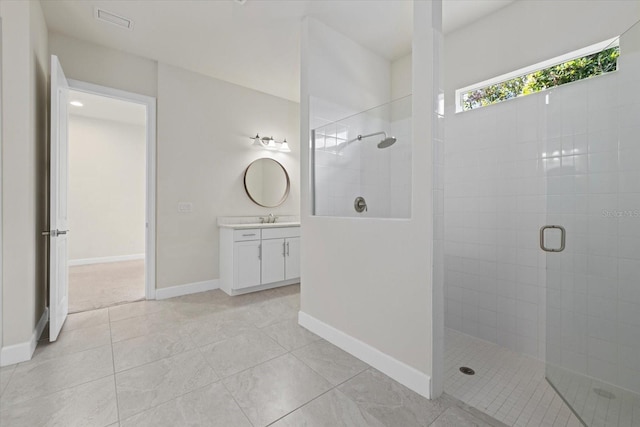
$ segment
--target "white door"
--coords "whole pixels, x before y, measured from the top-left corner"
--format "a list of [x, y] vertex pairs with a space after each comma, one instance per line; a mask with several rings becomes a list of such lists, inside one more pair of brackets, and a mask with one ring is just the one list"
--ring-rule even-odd
[[290, 238], [286, 239], [286, 249], [285, 278], [286, 280], [295, 279], [300, 277], [300, 237]]
[[262, 240], [262, 284], [266, 284], [284, 280], [284, 267], [285, 245], [285, 239], [270, 239], [268, 240]]
[[260, 267], [261, 263], [261, 253], [260, 240], [254, 241], [234, 242], [234, 252], [235, 278], [234, 289], [239, 289], [256, 286], [260, 285], [261, 273]]
[[66, 319], [68, 312], [68, 245], [67, 231], [68, 218], [67, 209], [68, 173], [68, 84], [57, 57], [54, 54], [51, 58], [51, 111], [50, 118], [51, 122], [50, 139], [50, 229], [49, 233], [50, 247], [50, 266], [49, 305], [50, 341], [55, 341]]

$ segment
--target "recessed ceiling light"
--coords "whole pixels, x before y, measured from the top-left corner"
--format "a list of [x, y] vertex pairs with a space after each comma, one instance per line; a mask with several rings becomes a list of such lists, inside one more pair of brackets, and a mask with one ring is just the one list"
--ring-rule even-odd
[[83, 105], [83, 103], [79, 101], [75, 100], [70, 102], [71, 105], [77, 107], [82, 107]]
[[245, 4], [247, 0], [233, 0], [237, 3], [241, 5], [244, 5]]
[[95, 12], [94, 17], [98, 20], [118, 26], [129, 30], [133, 30], [133, 21], [130, 19], [116, 14], [99, 8], [95, 8]]

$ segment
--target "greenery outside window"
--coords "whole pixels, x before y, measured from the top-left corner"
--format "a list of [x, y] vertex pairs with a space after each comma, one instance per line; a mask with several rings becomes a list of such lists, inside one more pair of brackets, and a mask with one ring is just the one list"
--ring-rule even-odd
[[617, 38], [545, 62], [465, 88], [456, 91], [457, 105], [457, 112], [466, 111], [490, 105], [510, 99], [542, 91], [546, 89], [610, 72], [617, 70], [617, 61], [620, 53]]

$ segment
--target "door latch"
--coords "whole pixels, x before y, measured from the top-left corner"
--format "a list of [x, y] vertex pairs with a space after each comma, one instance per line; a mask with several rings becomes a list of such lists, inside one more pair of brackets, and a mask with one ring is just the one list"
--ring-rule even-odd
[[69, 230], [52, 230], [50, 231], [44, 231], [41, 233], [43, 237], [44, 236], [56, 237], [60, 235], [66, 235], [68, 231]]

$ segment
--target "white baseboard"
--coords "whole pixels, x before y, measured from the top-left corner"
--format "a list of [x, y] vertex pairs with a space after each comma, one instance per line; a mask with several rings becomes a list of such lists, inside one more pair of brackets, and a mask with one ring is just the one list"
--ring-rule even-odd
[[215, 280], [204, 281], [169, 287], [156, 289], [155, 294], [155, 299], [160, 300], [185, 295], [197, 293], [212, 290], [219, 288], [219, 279], [213, 279]]
[[243, 295], [244, 294], [281, 287], [287, 286], [300, 283], [300, 277], [295, 279], [286, 280], [284, 281], [271, 283], [238, 290], [229, 289], [225, 289], [225, 286], [220, 287], [224, 292], [231, 296]]
[[36, 348], [39, 339], [49, 319], [48, 316], [49, 312], [47, 307], [38, 322], [35, 329], [32, 334], [30, 341], [3, 347], [0, 351], [0, 366], [6, 366], [30, 360]]
[[301, 311], [300, 310], [298, 317], [299, 324], [345, 351], [360, 359], [366, 363], [419, 394], [430, 399], [431, 379], [429, 376], [365, 343], [317, 319]]
[[145, 253], [135, 254], [115, 256], [104, 257], [90, 258], [68, 260], [68, 266], [88, 265], [90, 264], [109, 263], [136, 260], [145, 259]]

